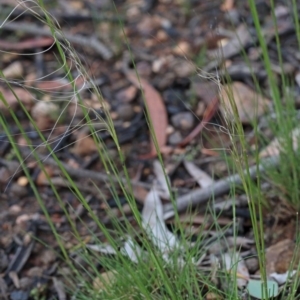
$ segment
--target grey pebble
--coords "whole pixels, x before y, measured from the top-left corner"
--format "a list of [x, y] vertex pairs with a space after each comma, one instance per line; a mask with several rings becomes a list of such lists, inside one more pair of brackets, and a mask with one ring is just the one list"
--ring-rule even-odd
[[247, 259], [246, 258], [245, 263], [250, 273], [253, 274], [259, 269], [259, 263], [257, 258], [255, 257], [251, 257]]
[[176, 145], [182, 141], [182, 136], [180, 132], [176, 131], [175, 132], [171, 134], [168, 138], [168, 143], [171, 145]]
[[19, 281], [20, 285], [20, 288], [24, 290], [28, 290], [33, 284], [34, 281], [33, 278], [26, 277], [22, 277]]
[[189, 130], [193, 128], [194, 124], [194, 117], [192, 113], [190, 112], [181, 112], [177, 114], [172, 116], [171, 119], [172, 125], [176, 128], [182, 130]]
[[134, 114], [134, 111], [132, 105], [128, 104], [122, 104], [118, 106], [116, 111], [119, 117], [122, 121], [129, 121], [133, 118]]

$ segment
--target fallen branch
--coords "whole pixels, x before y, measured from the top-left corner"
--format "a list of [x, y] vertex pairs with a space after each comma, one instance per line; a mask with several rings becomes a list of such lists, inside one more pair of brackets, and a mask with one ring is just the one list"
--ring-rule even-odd
[[[192, 207], [201, 204], [203, 205], [207, 203], [210, 198], [219, 196], [229, 191], [232, 185], [242, 185], [242, 179], [240, 174], [235, 174], [224, 179], [220, 180], [209, 186], [205, 188], [201, 188], [194, 190], [188, 194], [178, 198], [175, 205], [176, 212], [181, 212], [185, 210], [189, 207]], [[252, 179], [256, 177], [259, 173], [265, 172], [267, 166], [274, 166], [278, 165], [279, 161], [279, 156], [274, 156], [274, 157], [263, 159], [258, 166], [255, 165], [249, 168], [249, 175]], [[171, 203], [164, 205], [164, 220], [169, 219], [175, 215], [174, 207]], [[246, 169], [244, 173], [246, 177], [247, 175]]]
[[[113, 55], [112, 51], [107, 48], [101, 41], [94, 37], [85, 37], [81, 35], [74, 35], [70, 33], [64, 32], [60, 31], [55, 31], [55, 37], [59, 40], [63, 41], [67, 40], [68, 42], [80, 45], [84, 47], [88, 46], [98, 53], [103, 59], [107, 60], [112, 59]], [[39, 36], [46, 36], [53, 37], [52, 33], [49, 28], [44, 28], [24, 22], [12, 22], [8, 23], [5, 23], [1, 28], [12, 31], [19, 31]]]

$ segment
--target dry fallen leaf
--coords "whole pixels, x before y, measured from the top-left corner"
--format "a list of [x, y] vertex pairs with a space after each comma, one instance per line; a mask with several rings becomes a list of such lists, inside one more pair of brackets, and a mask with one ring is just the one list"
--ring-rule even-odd
[[146, 198], [142, 213], [143, 227], [144, 227], [153, 243], [160, 249], [162, 253], [167, 255], [170, 251], [179, 246], [179, 243], [176, 236], [168, 230], [164, 221], [163, 214], [163, 206], [156, 190], [152, 189], [148, 194]]
[[3, 73], [4, 77], [9, 78], [21, 78], [23, 75], [23, 71], [24, 73], [23, 67], [20, 61], [16, 61], [12, 63], [3, 70]]
[[133, 192], [135, 199], [139, 201], [140, 203], [144, 203], [144, 201], [148, 193], [148, 192], [145, 188], [138, 185], [133, 185]]
[[230, 120], [234, 120], [233, 109], [232, 110], [231, 100], [234, 100], [239, 115], [240, 121], [244, 124], [249, 124], [253, 121], [258, 117], [262, 115], [267, 111], [270, 101], [266, 98], [260, 95], [241, 82], [235, 82], [230, 85], [226, 85], [222, 87], [220, 92], [221, 104], [221, 111], [225, 119]]
[[91, 250], [94, 251], [99, 252], [105, 254], [115, 255], [116, 253], [116, 251], [111, 245], [107, 244], [99, 244], [95, 245], [87, 244], [86, 247]]
[[236, 278], [237, 282], [237, 286], [241, 288], [246, 286], [248, 281], [250, 278], [249, 272], [246, 265], [244, 261], [238, 253], [226, 253], [221, 257], [223, 257], [223, 261], [226, 269], [228, 272], [236, 271], [236, 275], [234, 275]]
[[293, 256], [293, 252], [295, 248], [295, 242], [289, 239], [285, 239], [267, 248], [265, 256], [266, 258], [266, 269], [267, 275], [269, 275], [274, 272], [279, 273], [285, 273], [288, 269], [291, 262]]
[[[167, 114], [165, 106], [161, 96], [146, 80], [142, 79], [138, 79], [133, 71], [126, 71], [127, 79], [138, 88], [142, 88], [149, 114], [159, 149], [161, 149], [166, 145], [167, 137], [166, 130], [168, 125]], [[143, 155], [142, 158], [150, 158], [156, 156], [157, 153], [155, 145], [152, 138], [151, 147], [151, 151], [148, 155]]]
[[67, 298], [66, 292], [65, 290], [65, 286], [63, 282], [55, 277], [52, 278], [53, 281], [53, 285], [55, 289], [56, 293], [57, 291], [58, 299], [61, 300], [66, 300]]
[[159, 161], [157, 160], [156, 159], [153, 163], [154, 172], [156, 176], [157, 180], [158, 183], [160, 188], [161, 188], [163, 193], [165, 194], [164, 198], [168, 199], [170, 198], [168, 185], [167, 180], [170, 182], [169, 178], [168, 177], [166, 178], [162, 167]]
[[250, 35], [248, 28], [243, 24], [242, 23], [235, 31], [235, 36], [224, 45], [221, 45], [221, 47], [215, 50], [209, 50], [207, 54], [208, 54], [209, 57], [216, 59], [225, 59], [237, 54], [241, 51], [248, 42], [252, 40], [252, 38]]
[[51, 178], [54, 174], [54, 168], [51, 166], [46, 166], [45, 165], [44, 170], [40, 170], [40, 171], [36, 179], [36, 184], [40, 186], [41, 185], [42, 185], [49, 181], [48, 180], [47, 177]]
[[214, 180], [206, 173], [196, 166], [193, 162], [184, 160], [184, 162], [183, 162], [186, 169], [193, 178], [197, 181], [200, 186], [204, 188], [213, 184], [214, 182]]
[[[259, 153], [259, 156], [262, 157], [275, 156], [279, 155], [281, 151], [284, 151], [284, 139], [280, 139], [276, 138], [272, 140], [270, 144]], [[298, 142], [300, 134], [300, 128], [295, 128], [291, 133], [293, 143], [293, 147], [294, 151], [297, 151], [298, 147]]]
[[103, 273], [101, 273], [100, 277], [96, 277], [93, 282], [93, 286], [95, 290], [99, 291], [97, 292], [104, 290], [102, 291], [107, 291], [108, 288], [113, 284], [116, 279], [116, 271], [111, 270]]
[[85, 133], [86, 132], [80, 132], [77, 137], [75, 144], [72, 150], [72, 154], [73, 153], [80, 156], [84, 156], [92, 154], [96, 152], [97, 151], [97, 147], [93, 138]]
[[282, 285], [287, 282], [286, 281], [294, 276], [297, 272], [294, 270], [290, 272], [288, 271], [284, 273], [280, 274], [279, 274], [275, 272], [270, 274], [269, 276], [270, 278], [275, 280], [279, 285]]
[[116, 94], [116, 99], [121, 103], [129, 103], [133, 101], [136, 97], [138, 91], [136, 86], [130, 85], [132, 86], [126, 87], [128, 88], [123, 89]]
[[221, 295], [211, 292], [210, 292], [206, 294], [206, 300], [220, 300], [224, 299]]
[[124, 244], [124, 246], [121, 250], [121, 253], [128, 257], [131, 261], [137, 263], [139, 262], [139, 258], [143, 257], [145, 255], [142, 250], [138, 245], [138, 244], [133, 242], [133, 240], [129, 237]]

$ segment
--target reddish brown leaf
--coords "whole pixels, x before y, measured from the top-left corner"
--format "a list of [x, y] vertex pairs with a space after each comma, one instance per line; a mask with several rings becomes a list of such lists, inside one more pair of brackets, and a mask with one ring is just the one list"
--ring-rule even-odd
[[[160, 95], [146, 80], [137, 78], [134, 72], [130, 71], [127, 71], [126, 74], [129, 81], [137, 87], [143, 89], [145, 100], [151, 120], [153, 128], [158, 145], [159, 149], [162, 149], [166, 144], [167, 137], [166, 136], [166, 130], [168, 125], [167, 114], [163, 101]], [[152, 139], [151, 144], [151, 151], [148, 155], [144, 155], [140, 158], [151, 158], [156, 156], [157, 152], [155, 146], [155, 144]]]
[[7, 50], [12, 51], [12, 50], [16, 51], [23, 50], [32, 49], [42, 47], [47, 47], [51, 46], [54, 42], [54, 39], [51, 37], [39, 37], [41, 38], [28, 39], [24, 41], [18, 42], [10, 42], [2, 40], [0, 40], [0, 48], [3, 50]]
[[[53, 79], [55, 80], [47, 81], [38, 81], [35, 83], [35, 87], [46, 92], [48, 92], [55, 91], [53, 92], [62, 91], [70, 91], [74, 89], [72, 84], [68, 81], [65, 79]], [[83, 86], [85, 78], [81, 76], [74, 79], [75, 80], [75, 84], [77, 88], [81, 88]]]
[[215, 97], [209, 105], [206, 110], [204, 114], [203, 119], [199, 124], [199, 125], [195, 127], [193, 131], [184, 139], [180, 142], [179, 146], [183, 147], [184, 146], [191, 142], [202, 130], [208, 122], [209, 122], [216, 112], [219, 106], [219, 102], [217, 97]]

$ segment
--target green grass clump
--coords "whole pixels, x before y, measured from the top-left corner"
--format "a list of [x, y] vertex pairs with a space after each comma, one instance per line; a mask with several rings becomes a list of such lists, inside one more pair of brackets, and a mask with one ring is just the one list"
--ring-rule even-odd
[[[75, 223], [70, 211], [73, 209], [67, 205], [49, 176], [46, 176], [53, 193], [64, 213], [77, 244], [75, 248], [67, 249], [65, 241], [55, 225], [23, 159], [7, 121], [0, 113], [0, 126], [7, 135], [15, 156], [19, 161], [37, 200], [55, 237], [58, 246], [55, 250], [71, 271], [71, 274], [62, 274], [68, 284], [66, 290], [77, 299], [206, 299], [208, 295], [228, 299], [241, 299], [241, 293], [237, 286], [235, 265], [230, 273], [219, 268], [215, 269], [208, 263], [207, 269], [198, 268], [196, 261], [206, 254], [207, 247], [204, 243], [204, 233], [200, 230], [197, 240], [192, 243], [183, 224], [179, 220], [179, 214], [175, 214], [175, 222], [181, 248], [171, 251], [167, 262], [162, 252], [154, 245], [144, 227], [140, 211], [135, 200], [124, 154], [121, 149], [110, 112], [106, 109], [101, 93], [95, 86], [91, 89], [102, 105], [105, 118], [96, 113], [96, 123], [102, 123], [114, 142], [118, 154], [117, 158], [112, 159], [105, 144], [98, 136], [95, 121], [91, 119], [76, 87], [67, 62], [70, 58], [76, 66], [78, 73], [87, 78], [88, 76], [74, 49], [65, 41], [56, 41], [59, 64], [72, 84], [78, 101], [78, 109], [82, 109], [85, 118], [84, 122], [98, 147], [99, 156], [107, 176], [107, 183], [121, 213], [122, 217], [116, 217], [108, 208], [107, 213], [110, 218], [110, 224], [103, 222], [95, 213], [87, 200], [60, 161], [20, 99], [15, 95], [24, 114], [59, 167], [63, 178], [69, 185], [74, 195], [87, 212], [101, 233], [100, 239], [80, 217]], [[297, 126], [297, 113], [292, 96], [288, 93], [289, 81], [282, 72], [280, 88], [272, 70], [267, 45], [258, 16], [254, 0], [248, 0], [258, 38], [258, 44], [262, 51], [262, 61], [267, 72], [269, 93], [273, 103], [274, 113], [268, 124], [274, 136], [280, 139], [284, 150], [280, 154], [279, 162], [276, 166], [268, 167], [266, 173], [262, 174], [258, 171], [254, 182], [248, 171], [253, 160], [258, 167], [261, 163], [259, 150], [270, 142], [261, 135], [258, 122], [253, 124], [253, 129], [257, 142], [255, 150], [251, 152], [243, 127], [239, 119], [233, 95], [228, 90], [233, 119], [226, 121], [232, 144], [226, 160], [235, 162], [234, 166], [243, 180], [243, 189], [249, 200], [249, 207], [260, 268], [263, 280], [267, 280], [265, 255], [264, 214], [265, 197], [259, 187], [262, 181], [266, 179], [272, 184], [272, 189], [280, 194], [278, 198], [298, 211], [300, 204], [299, 199], [300, 155], [293, 142], [292, 130]], [[36, 148], [31, 143], [15, 113], [9, 106], [5, 98], [1, 95], [0, 99], [6, 106], [14, 123], [18, 127], [39, 167], [46, 174], [44, 163], [36, 153]], [[37, 5], [44, 17], [35, 16], [56, 35], [59, 31], [50, 15], [44, 7], [43, 1], [37, 1]], [[144, 255], [138, 256], [137, 263], [130, 260], [122, 248], [128, 240], [133, 241], [134, 249], [142, 249]], [[122, 205], [118, 195], [120, 190], [126, 199], [134, 218], [134, 222], [129, 221], [122, 209]], [[300, 46], [300, 33], [296, 2], [292, 0], [292, 6], [297, 38]], [[290, 287], [286, 286], [289, 293], [288, 299], [295, 299], [299, 282], [295, 276]], [[89, 233], [91, 240], [88, 245], [78, 230], [78, 223]], [[278, 51], [278, 62], [283, 67], [279, 35], [277, 29], [275, 36]], [[224, 232], [217, 225], [218, 216], [211, 212], [215, 221], [212, 226], [217, 229], [219, 236], [223, 237]], [[146, 115], [151, 135], [156, 142], [150, 116], [146, 110]], [[1, 72], [0, 76], [13, 93], [14, 89]], [[104, 255], [103, 250], [109, 244], [112, 252]], [[163, 167], [163, 160], [155, 141], [160, 163]], [[105, 198], [100, 188], [96, 186], [104, 202]], [[253, 78], [259, 93], [260, 89], [253, 73]], [[234, 239], [238, 234], [237, 229], [233, 226]], [[201, 53], [198, 58], [200, 64], [205, 54]], [[233, 197], [237, 191], [234, 185], [231, 191]], [[90, 244], [99, 245], [98, 249], [91, 248]], [[275, 29], [277, 22], [273, 12], [273, 18]], [[175, 208], [175, 199], [170, 198]], [[274, 13], [274, 2], [270, 2]], [[130, 43], [126, 43], [130, 52]], [[235, 217], [235, 206], [232, 213]], [[217, 241], [222, 245], [221, 238]], [[245, 55], [245, 61], [250, 62]]]

